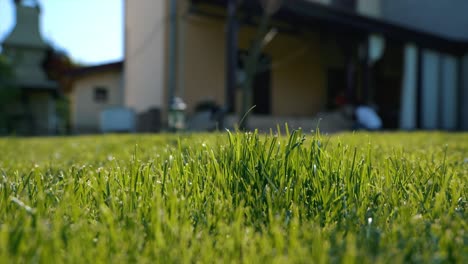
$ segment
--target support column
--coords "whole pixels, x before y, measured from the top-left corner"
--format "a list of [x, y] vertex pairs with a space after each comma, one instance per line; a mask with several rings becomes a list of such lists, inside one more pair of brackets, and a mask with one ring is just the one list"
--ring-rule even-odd
[[169, 110], [176, 92], [176, 75], [177, 67], [176, 69], [177, 59], [177, 0], [171, 0], [169, 10], [169, 44], [168, 73], [168, 104], [167, 106]]
[[467, 54], [462, 58], [462, 62], [461, 79], [462, 77], [461, 85], [460, 96], [459, 100], [460, 104], [460, 126], [461, 130], [466, 131], [468, 131], [468, 77], [468, 54]]
[[230, 112], [234, 111], [235, 105], [235, 95], [237, 79], [238, 45], [238, 22], [236, 18], [237, 0], [229, 0], [227, 6], [226, 39], [226, 61], [225, 59], [226, 74], [225, 81], [226, 79], [225, 88], [225, 106], [227, 111]]
[[402, 85], [401, 99], [400, 120], [400, 128], [408, 130], [417, 129], [417, 78], [418, 74], [417, 70], [418, 62], [418, 51], [417, 47], [413, 44], [406, 44], [404, 50], [404, 59]]
[[438, 119], [440, 108], [439, 92], [440, 84], [440, 56], [437, 52], [429, 50], [424, 50], [422, 54], [423, 58], [422, 79], [422, 93], [421, 112], [422, 116], [421, 128], [426, 129], [437, 129], [439, 122], [439, 117]]
[[457, 60], [454, 56], [446, 55], [441, 58], [441, 81], [442, 89], [440, 89], [441, 106], [440, 121], [441, 128], [447, 130], [455, 130], [457, 127], [457, 122], [458, 116], [457, 112], [458, 106], [457, 90], [458, 80], [457, 76], [458, 74], [458, 67]]
[[179, 20], [178, 29], [178, 59], [178, 72], [177, 70], [178, 75], [177, 82], [178, 80], [177, 87], [177, 95], [182, 98], [184, 98], [185, 88], [185, 67], [186, 33], [187, 17], [186, 10], [189, 8], [186, 6], [184, 6], [184, 13], [180, 16]]

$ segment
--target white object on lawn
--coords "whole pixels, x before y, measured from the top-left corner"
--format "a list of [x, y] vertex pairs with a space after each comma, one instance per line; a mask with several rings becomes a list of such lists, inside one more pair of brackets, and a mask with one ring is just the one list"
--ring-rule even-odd
[[356, 112], [356, 118], [359, 125], [366, 129], [375, 130], [380, 129], [382, 126], [382, 122], [380, 118], [375, 111], [371, 107], [362, 105], [357, 107]]

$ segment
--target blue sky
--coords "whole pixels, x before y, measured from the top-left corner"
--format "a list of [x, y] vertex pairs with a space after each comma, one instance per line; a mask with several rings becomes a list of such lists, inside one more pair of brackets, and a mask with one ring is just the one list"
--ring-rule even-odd
[[[72, 58], [76, 62], [89, 65], [98, 64], [123, 59], [123, 19], [124, 15], [123, 10], [123, 0], [38, 0], [41, 6], [42, 12], [40, 26], [41, 33], [46, 41], [55, 47], [68, 53]], [[4, 39], [13, 28], [15, 21], [15, 12], [13, 0], [0, 0], [0, 43]]]

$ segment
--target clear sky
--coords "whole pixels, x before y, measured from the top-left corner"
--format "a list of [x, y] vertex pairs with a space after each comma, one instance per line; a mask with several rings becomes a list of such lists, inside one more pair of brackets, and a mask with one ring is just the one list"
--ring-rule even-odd
[[[123, 19], [124, 15], [123, 6], [123, 0], [38, 0], [41, 7], [41, 13], [40, 30], [45, 41], [57, 48], [66, 52], [76, 62], [84, 64], [91, 65], [120, 60], [123, 58]], [[15, 12], [13, 0], [0, 0], [0, 43], [4, 40], [12, 29], [15, 22]]]

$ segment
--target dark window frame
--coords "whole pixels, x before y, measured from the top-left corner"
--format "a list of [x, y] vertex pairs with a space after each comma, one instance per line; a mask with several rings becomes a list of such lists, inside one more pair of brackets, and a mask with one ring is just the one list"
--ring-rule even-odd
[[94, 98], [94, 102], [99, 103], [107, 103], [107, 102], [109, 98], [109, 92], [107, 87], [101, 86], [97, 86], [93, 88], [95, 89], [94, 90], [93, 94]]

